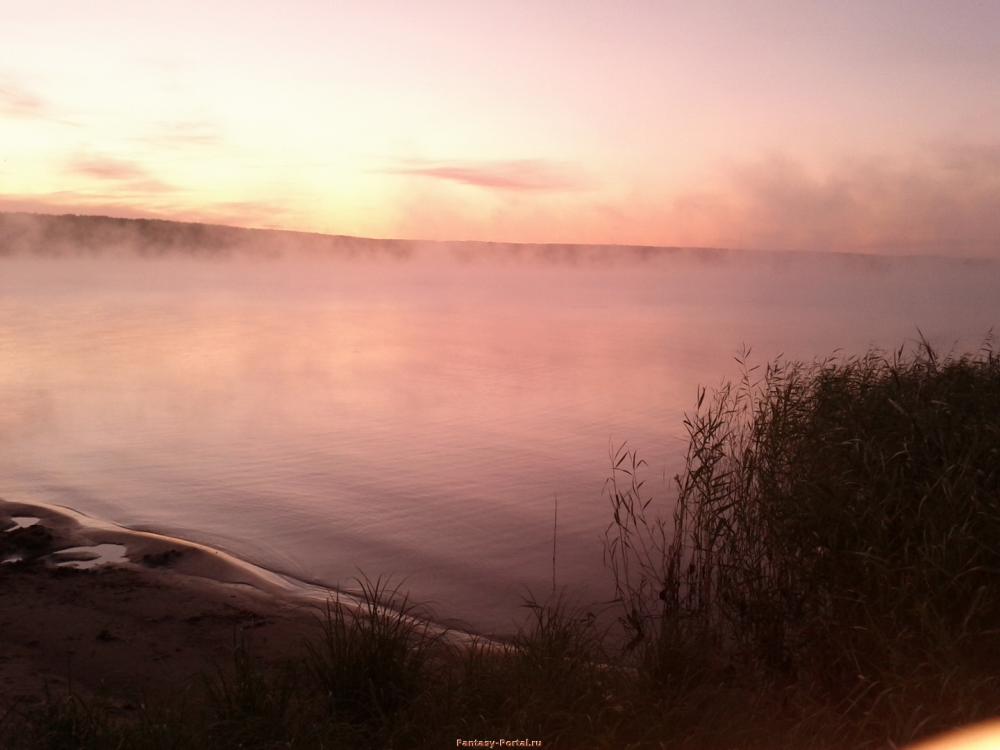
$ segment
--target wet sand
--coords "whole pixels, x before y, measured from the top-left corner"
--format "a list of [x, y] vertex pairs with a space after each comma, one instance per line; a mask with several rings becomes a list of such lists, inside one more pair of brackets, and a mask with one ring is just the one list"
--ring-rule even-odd
[[[303, 640], [314, 632], [322, 598], [317, 590], [306, 596], [287, 596], [280, 578], [203, 546], [164, 537], [85, 521], [68, 510], [0, 501], [0, 560], [10, 560], [0, 564], [0, 715], [15, 707], [42, 703], [47, 693], [57, 695], [72, 691], [83, 696], [100, 696], [128, 711], [146, 696], [192, 688], [200, 675], [231, 662], [234, 649], [241, 641], [266, 659], [278, 661], [301, 650]], [[99, 558], [95, 552], [105, 552], [109, 561]]]

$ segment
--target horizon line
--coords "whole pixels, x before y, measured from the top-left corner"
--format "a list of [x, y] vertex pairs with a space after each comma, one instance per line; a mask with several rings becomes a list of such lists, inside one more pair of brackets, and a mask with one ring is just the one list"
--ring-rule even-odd
[[189, 225], [250, 232], [291, 234], [315, 237], [348, 239], [375, 242], [406, 243], [417, 243], [437, 245], [477, 245], [544, 248], [613, 248], [679, 251], [745, 253], [766, 255], [827, 256], [839, 256], [882, 259], [924, 259], [1000, 263], [1000, 258], [986, 255], [944, 255], [937, 253], [898, 253], [856, 250], [771, 249], [756, 247], [739, 247], [688, 245], [585, 242], [524, 242], [472, 239], [437, 239], [366, 236], [296, 229], [228, 224], [204, 221], [173, 219], [151, 216], [121, 216], [72, 212], [50, 213], [38, 211], [15, 211], [0, 209], [0, 216], [20, 215], [30, 217], [101, 219], [128, 222], [158, 222], [168, 224]]

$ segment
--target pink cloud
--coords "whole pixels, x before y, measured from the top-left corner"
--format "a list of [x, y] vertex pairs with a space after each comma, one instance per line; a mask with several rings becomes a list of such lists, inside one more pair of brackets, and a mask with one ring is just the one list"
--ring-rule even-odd
[[148, 172], [138, 164], [125, 160], [106, 157], [88, 157], [75, 159], [68, 164], [69, 171], [79, 175], [108, 180], [130, 180], [148, 178]]
[[66, 166], [67, 171], [72, 174], [114, 184], [114, 192], [121, 196], [165, 193], [174, 192], [175, 187], [155, 177], [142, 165], [132, 161], [108, 157], [100, 156], [96, 157], [82, 157], [71, 160]]
[[20, 212], [46, 214], [77, 213], [125, 218], [188, 221], [272, 228], [295, 228], [289, 210], [277, 204], [260, 201], [223, 201], [194, 206], [167, 196], [124, 194], [115, 189], [114, 194], [65, 190], [43, 195], [0, 195], [0, 212]]
[[820, 174], [789, 158], [773, 156], [739, 164], [724, 172], [714, 186], [681, 194], [657, 209], [659, 230], [675, 242], [769, 249], [1000, 256], [1000, 145], [937, 144], [907, 159], [874, 158], [848, 159]]
[[379, 171], [383, 173], [435, 179], [490, 189], [517, 191], [553, 191], [581, 189], [586, 186], [585, 181], [562, 164], [541, 160], [527, 160], [440, 162], [407, 159], [392, 167]]
[[26, 90], [14, 82], [8, 81], [0, 81], [0, 114], [13, 117], [22, 117], [26, 118], [41, 117], [49, 114], [49, 109], [46, 103], [39, 97]]

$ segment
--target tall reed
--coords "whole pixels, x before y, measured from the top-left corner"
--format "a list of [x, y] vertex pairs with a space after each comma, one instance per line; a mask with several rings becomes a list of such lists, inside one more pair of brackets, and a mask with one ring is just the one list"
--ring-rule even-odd
[[914, 349], [805, 363], [776, 360], [762, 370], [740, 357], [741, 378], [710, 393], [699, 389], [696, 411], [683, 420], [689, 443], [684, 470], [676, 477], [676, 503], [669, 513], [649, 494], [640, 478], [643, 463], [627, 445], [614, 452], [608, 487], [614, 517], [607, 531], [606, 550], [631, 647], [694, 637], [733, 664], [789, 679], [810, 680], [837, 695], [897, 671], [996, 660], [1000, 617], [1000, 363], [989, 339], [975, 356], [941, 356], [923, 338]]

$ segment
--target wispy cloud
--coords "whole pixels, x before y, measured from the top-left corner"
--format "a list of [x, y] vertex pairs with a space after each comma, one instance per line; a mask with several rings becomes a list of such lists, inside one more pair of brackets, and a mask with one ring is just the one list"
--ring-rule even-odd
[[135, 162], [109, 157], [79, 157], [71, 161], [67, 166], [69, 171], [75, 174], [90, 177], [106, 180], [131, 180], [148, 177], [148, 172]]
[[180, 221], [189, 221], [259, 227], [295, 228], [295, 215], [280, 205], [263, 201], [226, 201], [195, 205], [190, 202], [170, 196], [146, 196], [96, 191], [80, 191], [65, 190], [41, 195], [0, 195], [0, 212], [22, 212], [47, 214], [76, 213], [112, 216], [124, 218], [149, 218]]
[[83, 152], [61, 163], [64, 189], [41, 194], [7, 194], [0, 197], [0, 210], [48, 213], [59, 212], [99, 214], [129, 218], [149, 218], [268, 227], [276, 226], [293, 227], [300, 217], [285, 204], [251, 196], [247, 199], [206, 200], [202, 191], [162, 180], [141, 161], [103, 153]]
[[70, 116], [46, 97], [36, 92], [32, 86], [27, 85], [17, 77], [8, 73], [0, 72], [0, 116], [12, 119], [26, 121], [30, 128], [40, 123], [63, 126], [80, 127], [80, 122]]
[[682, 194], [660, 210], [661, 225], [684, 241], [727, 246], [786, 249], [1000, 256], [1000, 145], [937, 144], [906, 160], [887, 158], [847, 159], [825, 172], [811, 171], [793, 159], [776, 155], [731, 167], [714, 187]]
[[0, 78], [0, 114], [11, 117], [24, 118], [36, 118], [50, 115], [50, 109], [48, 105], [42, 98], [31, 92], [16, 82], [5, 78]]
[[66, 165], [66, 171], [75, 176], [88, 178], [107, 183], [113, 183], [116, 192], [141, 193], [161, 193], [175, 191], [174, 187], [151, 174], [145, 167], [136, 162], [124, 159], [104, 156], [82, 156], [70, 160]]
[[164, 122], [154, 125], [149, 132], [136, 138], [136, 140], [146, 145], [161, 148], [176, 148], [218, 146], [223, 142], [222, 134], [216, 125], [207, 121], [183, 121], [179, 122]]
[[511, 191], [562, 191], [584, 189], [588, 184], [579, 174], [562, 163], [544, 160], [460, 161], [429, 161], [414, 159], [405, 159], [378, 171], [382, 173], [434, 179], [489, 189]]

